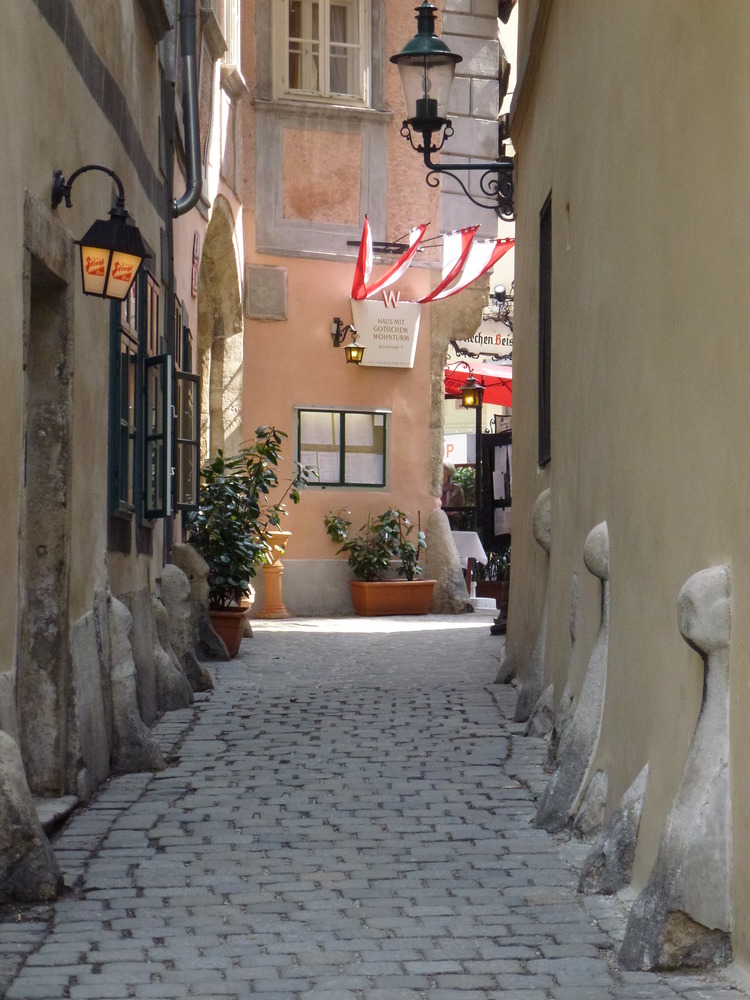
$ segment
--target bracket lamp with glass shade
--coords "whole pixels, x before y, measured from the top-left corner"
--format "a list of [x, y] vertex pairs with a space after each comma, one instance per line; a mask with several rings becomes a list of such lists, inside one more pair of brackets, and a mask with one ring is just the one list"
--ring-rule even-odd
[[[456, 68], [462, 57], [452, 51], [435, 32], [436, 6], [428, 0], [424, 0], [417, 8], [417, 33], [399, 53], [390, 57], [390, 61], [397, 65], [400, 73], [406, 108], [406, 116], [400, 132], [417, 152], [423, 153], [424, 162], [429, 171], [425, 180], [430, 187], [438, 186], [440, 173], [454, 180], [470, 200], [479, 207], [493, 209], [499, 217], [507, 221], [514, 220], [514, 159], [503, 154], [493, 161], [461, 163], [432, 162], [431, 154], [438, 152], [454, 132], [451, 121], [447, 116], [448, 99]], [[464, 172], [478, 175], [479, 192], [474, 193], [458, 174]], [[498, 149], [504, 152], [505, 133], [499, 124]], [[421, 137], [421, 141], [414, 141], [414, 133]]]
[[[358, 334], [356, 329], [351, 325], [344, 325], [339, 317], [334, 317], [331, 329], [331, 334], [334, 348], [343, 347], [347, 363], [359, 365], [362, 361], [365, 347], [358, 343]], [[344, 345], [347, 335], [350, 336], [350, 343]]]
[[54, 170], [51, 203], [53, 210], [64, 200], [67, 207], [71, 207], [71, 188], [76, 179], [82, 174], [93, 170], [102, 171], [112, 178], [117, 188], [116, 202], [109, 214], [109, 220], [96, 220], [81, 239], [74, 242], [80, 246], [83, 292], [88, 295], [118, 300], [126, 298], [144, 259], [151, 256], [138, 229], [125, 208], [124, 188], [121, 181], [115, 172], [104, 166], [92, 164], [77, 169], [67, 181], [60, 170]]

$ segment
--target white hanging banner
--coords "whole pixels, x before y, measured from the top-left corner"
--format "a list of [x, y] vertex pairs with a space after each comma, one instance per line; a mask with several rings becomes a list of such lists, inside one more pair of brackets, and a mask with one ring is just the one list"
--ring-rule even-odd
[[361, 366], [413, 368], [421, 313], [420, 303], [399, 301], [398, 294], [383, 292], [383, 301], [373, 300], [351, 301], [353, 324], [358, 334], [358, 341], [365, 349]]

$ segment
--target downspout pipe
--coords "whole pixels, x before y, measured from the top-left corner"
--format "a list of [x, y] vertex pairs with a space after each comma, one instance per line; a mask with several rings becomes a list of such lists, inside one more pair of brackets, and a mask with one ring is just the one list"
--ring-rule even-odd
[[180, 199], [175, 198], [172, 205], [174, 218], [186, 213], [196, 205], [200, 197], [202, 188], [202, 173], [200, 159], [200, 139], [197, 85], [196, 33], [197, 23], [196, 0], [180, 0], [180, 47], [182, 67], [182, 86], [183, 118], [186, 159], [186, 191]]

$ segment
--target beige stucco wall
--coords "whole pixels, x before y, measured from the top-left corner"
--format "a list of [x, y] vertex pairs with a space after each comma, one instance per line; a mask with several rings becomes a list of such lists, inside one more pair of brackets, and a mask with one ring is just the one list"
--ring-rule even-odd
[[[0, 632], [0, 669], [8, 669], [14, 660], [17, 591], [19, 488], [22, 482], [23, 431], [22, 362], [23, 297], [22, 293], [24, 189], [48, 207], [54, 168], [61, 168], [66, 176], [85, 163], [101, 163], [115, 170], [124, 182], [127, 207], [150, 244], [159, 252], [159, 217], [143, 194], [130, 160], [86, 88], [63, 46], [30, 2], [12, 3], [4, 13], [0, 78], [5, 96], [3, 134], [13, 139], [4, 144], [2, 156], [5, 193], [0, 206], [1, 238], [0, 299], [3, 303], [4, 357], [0, 381], [5, 414], [0, 432], [5, 463], [0, 486], [0, 504], [4, 512], [1, 530], [8, 571], [0, 598], [0, 613], [8, 626]], [[73, 619], [90, 607], [93, 589], [104, 584], [106, 545], [106, 430], [108, 418], [109, 304], [82, 296], [78, 263], [74, 275], [74, 353], [72, 439], [80, 444], [73, 446], [70, 507], [71, 526], [70, 613]], [[134, 40], [133, 51], [113, 57], [113, 72], [128, 96], [128, 104], [136, 118], [147, 116], [151, 123], [142, 136], [145, 147], [157, 163], [156, 126], [158, 115], [157, 53], [153, 42], [145, 49]], [[143, 42], [144, 23], [129, 4], [93, 5], [80, 3], [75, 6], [95, 47], [101, 54], [111, 48], [111, 38], [133, 37]], [[111, 182], [102, 174], [90, 173], [75, 181], [71, 210], [61, 206], [53, 214], [77, 239], [96, 218], [107, 218]]]
[[[750, 11], [741, 1], [723, 4], [721, 17], [706, 19], [702, 5], [674, 0], [606, 5], [589, 0], [537, 4], [548, 24], [534, 39], [515, 113], [514, 143], [518, 152], [514, 408], [514, 518], [512, 588], [508, 644], [524, 662], [536, 635], [544, 587], [544, 556], [531, 537], [531, 507], [541, 489], [552, 486], [553, 508], [547, 673], [560, 697], [569, 669], [582, 680], [598, 620], [598, 586], [582, 564], [583, 542], [596, 523], [607, 520], [611, 547], [611, 622], [607, 692], [597, 766], [608, 771], [610, 809], [648, 759], [650, 776], [632, 880], [640, 888], [648, 875], [700, 708], [703, 666], [677, 633], [675, 602], [680, 587], [691, 574], [714, 563], [731, 563], [733, 599], [731, 657], [735, 952], [742, 961], [750, 957], [749, 851], [750, 798], [744, 778], [747, 718], [750, 574], [747, 510], [750, 476], [745, 458], [750, 442], [742, 405], [750, 362], [746, 320], [750, 312], [747, 161], [750, 150], [750, 123], [746, 111], [750, 72], [745, 50]], [[552, 462], [544, 471], [537, 467], [537, 294], [539, 211], [551, 190], [553, 207], [552, 376]], [[579, 582], [576, 645], [570, 652], [570, 587], [574, 572]], [[521, 6], [519, 51], [526, 52], [535, 5]]]

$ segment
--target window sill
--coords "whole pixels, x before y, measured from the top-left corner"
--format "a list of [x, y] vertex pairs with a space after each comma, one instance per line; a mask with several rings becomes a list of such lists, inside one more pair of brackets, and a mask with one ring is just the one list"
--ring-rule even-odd
[[225, 63], [221, 65], [221, 87], [235, 103], [251, 93], [249, 88], [238, 66], [230, 63]]
[[377, 121], [390, 122], [394, 117], [394, 113], [356, 105], [339, 104], [306, 100], [281, 99], [277, 100], [264, 100], [256, 98], [253, 103], [256, 110], [261, 113], [290, 117], [297, 117], [301, 115], [308, 119], [324, 120], [332, 118], [340, 119], [345, 117], [353, 121]]
[[211, 58], [215, 61], [224, 55], [228, 48], [227, 43], [221, 28], [213, 10], [209, 8], [202, 7], [200, 13], [201, 26], [203, 34], [203, 38], [206, 43]]

